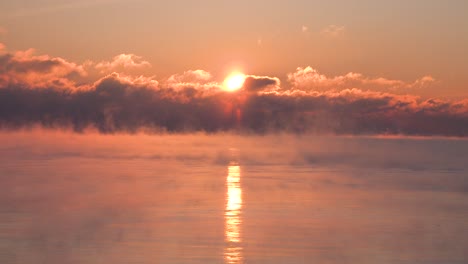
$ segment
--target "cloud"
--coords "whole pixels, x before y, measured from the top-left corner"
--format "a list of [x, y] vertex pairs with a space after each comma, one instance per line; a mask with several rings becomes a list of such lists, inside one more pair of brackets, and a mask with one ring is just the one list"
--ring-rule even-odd
[[320, 32], [323, 34], [329, 36], [336, 37], [342, 35], [345, 31], [345, 26], [330, 25], [326, 27]]
[[185, 83], [202, 82], [206, 82], [212, 79], [212, 75], [208, 72], [203, 70], [198, 69], [200, 70], [189, 70], [185, 72], [182, 74], [177, 74], [173, 75], [168, 78], [168, 82], [173, 83]]
[[308, 27], [303, 25], [301, 28], [301, 30], [303, 33], [307, 33], [308, 31]]
[[280, 80], [279, 79], [275, 77], [262, 76], [248, 75], [245, 80], [243, 87], [246, 91], [251, 92], [260, 92], [273, 91], [279, 89], [280, 84]]
[[38, 56], [34, 54], [36, 52], [32, 49], [10, 53], [6, 52], [4, 45], [0, 45], [0, 86], [17, 85], [24, 85], [30, 87], [73, 87], [74, 81], [81, 76], [87, 75], [82, 66], [67, 61], [59, 57], [51, 57], [47, 55], [42, 55]]
[[139, 69], [149, 67], [152, 65], [147, 61], [143, 60], [141, 56], [138, 56], [134, 54], [121, 54], [114, 57], [112, 61], [105, 61], [95, 64], [95, 68], [103, 72], [124, 71], [130, 69]]
[[[154, 90], [158, 88], [159, 82], [152, 77], [126, 75], [117, 73], [113, 73], [108, 75], [99, 80], [94, 84], [94, 88], [113, 87], [117, 87], [122, 86], [127, 87], [130, 89], [137, 89], [141, 88]], [[112, 90], [112, 88], [109, 89]]]
[[171, 89], [175, 89], [179, 91], [184, 90], [190, 89], [194, 92], [207, 92], [218, 91], [222, 88], [220, 83], [212, 81], [212, 75], [208, 71], [197, 69], [199, 70], [188, 70], [181, 74], [175, 74], [170, 76], [163, 84], [165, 88]]
[[372, 90], [391, 91], [405, 89], [424, 88], [429, 86], [436, 81], [432, 76], [425, 76], [412, 82], [406, 82], [399, 80], [393, 80], [380, 77], [373, 78], [364, 76], [363, 74], [350, 72], [344, 75], [331, 77], [322, 74], [312, 67], [309, 66], [304, 68], [302, 67], [297, 68], [295, 72], [287, 74], [288, 80], [295, 89], [306, 91], [321, 91], [332, 90], [337, 91], [355, 88]]
[[[122, 73], [110, 73], [88, 82], [82, 80], [88, 74], [83, 66], [55, 57], [34, 55], [34, 49], [12, 53], [6, 52], [0, 55], [0, 127], [4, 129], [15, 129], [39, 125], [54, 128], [69, 128], [80, 133], [92, 127], [103, 133], [128, 132], [132, 133], [141, 130], [178, 132], [197, 131], [213, 132], [230, 130], [259, 133], [275, 132], [352, 134], [356, 135], [381, 134], [468, 136], [468, 100], [455, 101], [443, 100], [437, 98], [425, 100], [413, 95], [395, 95], [391, 89], [406, 89], [423, 87], [435, 80], [428, 75], [411, 83], [383, 78], [370, 78], [358, 73], [349, 73], [343, 76], [329, 77], [310, 67], [300, 68], [287, 76], [292, 88], [280, 87], [280, 80], [275, 77], [248, 75], [242, 89], [233, 93], [226, 92], [208, 71], [200, 70], [190, 70], [159, 81], [152, 77]], [[131, 59], [130, 65], [141, 64], [142, 59], [125, 56]]]
[[[95, 83], [90, 89], [70, 91], [53, 89], [26, 89], [19, 87], [8, 87], [0, 89], [0, 126], [4, 128], [18, 128], [36, 125], [58, 128], [71, 128], [76, 131], [82, 131], [93, 127], [104, 133], [125, 132], [134, 132], [140, 129], [149, 129], [174, 132], [205, 131], [209, 132], [235, 130], [263, 133], [278, 131], [298, 133], [327, 133], [364, 135], [373, 134], [437, 135], [446, 136], [468, 136], [468, 110], [466, 102], [455, 102], [439, 100], [421, 100], [414, 96], [400, 96], [386, 93], [361, 91], [357, 89], [345, 90], [338, 92], [307, 92], [292, 90], [281, 92], [261, 94], [241, 92], [237, 94], [218, 92], [204, 93], [192, 88], [175, 89], [159, 86], [157, 82], [142, 78], [133, 78], [112, 74]], [[232, 113], [237, 111], [242, 115], [240, 117]], [[257, 79], [258, 82], [268, 82], [264, 79]]]

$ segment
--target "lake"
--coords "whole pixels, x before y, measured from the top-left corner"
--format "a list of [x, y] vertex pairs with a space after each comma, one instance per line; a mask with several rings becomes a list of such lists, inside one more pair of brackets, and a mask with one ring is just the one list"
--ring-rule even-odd
[[433, 138], [318, 136], [310, 135], [265, 135], [205, 134], [155, 135], [140, 133], [132, 135], [102, 135], [92, 132], [83, 134], [39, 129], [0, 133], [0, 263], [92, 263], [366, 263], [468, 263], [468, 140]]

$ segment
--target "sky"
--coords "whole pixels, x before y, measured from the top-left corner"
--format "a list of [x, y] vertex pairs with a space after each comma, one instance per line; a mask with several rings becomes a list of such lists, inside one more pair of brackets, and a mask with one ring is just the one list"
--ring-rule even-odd
[[[371, 112], [381, 113], [365, 131], [391, 131], [395, 133], [410, 133], [401, 123], [415, 123], [416, 119], [426, 125], [436, 112], [440, 121], [435, 127], [451, 123], [451, 131], [440, 134], [467, 134], [468, 62], [468, 2], [460, 0], [444, 1], [433, 0], [395, 1], [308, 1], [304, 0], [286, 1], [273, 0], [269, 1], [200, 1], [98, 0], [92, 1], [24, 0], [20, 1], [1, 1], [0, 9], [0, 86], [10, 88], [2, 91], [7, 102], [22, 97], [11, 87], [32, 88], [57, 88], [92, 93], [104, 87], [121, 84], [167, 92], [171, 89], [171, 97], [180, 97], [181, 89], [185, 89], [185, 100], [195, 102], [193, 98], [207, 100], [213, 97], [216, 89], [223, 90], [223, 80], [233, 72], [241, 72], [248, 77], [240, 94], [241, 111], [255, 108], [255, 113], [264, 113], [263, 106], [273, 113], [266, 127], [277, 126], [270, 124], [282, 118], [290, 120], [293, 114], [280, 118], [275, 113], [293, 108], [302, 114], [326, 108], [327, 116], [321, 115], [320, 119], [334, 120], [338, 125], [327, 124], [325, 130], [356, 132], [362, 124], [341, 128], [349, 116], [344, 117], [343, 110], [355, 113], [357, 121]], [[113, 130], [116, 125], [108, 119], [109, 106], [96, 99], [88, 101], [74, 98], [82, 104], [94, 105], [105, 117], [97, 118], [113, 124], [104, 130]], [[39, 117], [27, 117], [27, 123], [61, 123], [63, 119], [76, 124], [77, 117], [62, 117], [57, 122], [56, 115], [44, 114]], [[26, 114], [3, 107], [2, 124], [11, 127], [10, 121]], [[62, 91], [54, 97], [44, 94], [44, 100], [57, 100], [56, 104], [46, 107], [77, 114], [75, 110], [64, 110]], [[296, 102], [283, 103], [293, 95], [307, 106], [302, 108]], [[149, 117], [136, 114], [141, 123], [135, 126], [148, 125]], [[433, 134], [425, 129], [411, 129], [411, 134]], [[207, 125], [193, 125], [193, 117], [188, 125], [185, 119], [182, 126], [207, 128]], [[215, 125], [210, 129], [231, 128], [239, 125], [233, 123], [228, 125]], [[345, 106], [336, 107], [336, 97], [348, 102]], [[254, 99], [256, 107], [248, 107], [244, 102], [248, 99]], [[195, 105], [189, 114], [206, 111]], [[364, 100], [365, 111], [353, 108]], [[44, 112], [43, 101], [34, 112]], [[31, 105], [29, 99], [22, 98], [23, 106]], [[279, 124], [280, 129], [300, 126]], [[315, 101], [324, 99], [326, 106], [322, 107]], [[125, 109], [122, 101], [118, 101], [109, 100]], [[210, 119], [204, 113], [194, 119]], [[398, 124], [389, 125], [393, 118], [400, 120]], [[148, 107], [155, 111], [153, 101], [148, 103]], [[195, 93], [187, 95], [188, 89], [195, 89]], [[199, 102], [195, 104], [206, 106], [211, 104]], [[151, 125], [161, 126], [160, 121]]]

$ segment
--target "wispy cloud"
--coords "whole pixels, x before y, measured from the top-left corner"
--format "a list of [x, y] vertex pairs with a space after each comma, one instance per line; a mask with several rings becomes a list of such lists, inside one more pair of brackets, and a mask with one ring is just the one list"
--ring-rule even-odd
[[130, 69], [136, 69], [148, 67], [151, 67], [151, 64], [147, 61], [143, 60], [141, 56], [138, 56], [134, 54], [121, 54], [114, 57], [112, 61], [107, 61], [99, 62], [94, 67], [102, 72], [123, 71]]
[[186, 71], [182, 74], [177, 74], [173, 75], [168, 78], [168, 81], [172, 83], [181, 82], [206, 82], [212, 79], [212, 74], [204, 70], [199, 69], [197, 70], [190, 70]]
[[172, 75], [164, 81], [163, 85], [168, 88], [177, 89], [175, 90], [193, 89], [206, 92], [216, 90], [221, 90], [221, 84], [212, 80], [212, 74], [204, 70], [198, 69], [196, 70], [188, 70], [181, 74], [176, 74]]
[[346, 28], [345, 27], [345, 26], [330, 25], [326, 27], [320, 32], [323, 34], [329, 36], [336, 37], [341, 35], [344, 34]]
[[13, 18], [17, 18], [31, 16], [49, 14], [71, 9], [85, 8], [87, 7], [105, 4], [120, 1], [122, 0], [86, 0], [80, 1], [76, 0], [72, 0], [64, 3], [47, 5], [45, 4], [39, 7], [31, 8], [23, 8], [11, 13], [9, 17]]
[[404, 89], [424, 88], [429, 86], [435, 82], [435, 80], [431, 75], [424, 76], [412, 82], [407, 82], [400, 80], [394, 80], [381, 77], [367, 77], [360, 73], [349, 72], [348, 74], [331, 77], [322, 74], [317, 70], [309, 66], [307, 67], [298, 67], [295, 72], [288, 74], [288, 81], [292, 84], [293, 88], [305, 91], [328, 91], [326, 90], [338, 91], [346, 89], [358, 88], [363, 90], [386, 91], [392, 91]]

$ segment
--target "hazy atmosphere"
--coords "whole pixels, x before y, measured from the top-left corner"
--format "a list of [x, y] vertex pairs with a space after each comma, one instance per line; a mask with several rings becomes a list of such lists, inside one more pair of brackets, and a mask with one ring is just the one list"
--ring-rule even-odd
[[305, 263], [312, 261], [332, 263], [465, 263], [468, 243], [467, 179], [468, 140], [330, 137], [275, 135], [271, 136], [241, 136], [228, 134], [208, 135], [102, 135], [95, 133], [80, 135], [67, 132], [47, 132], [35, 130], [30, 132], [1, 133], [0, 170], [3, 191], [0, 195], [2, 236], [0, 243], [2, 263], [155, 263]]
[[0, 2], [0, 264], [170, 263], [306, 263], [463, 264], [468, 262], [468, 74], [468, 1], [458, 0], [370, 1], [274, 0], [234, 1], [25, 0]]

